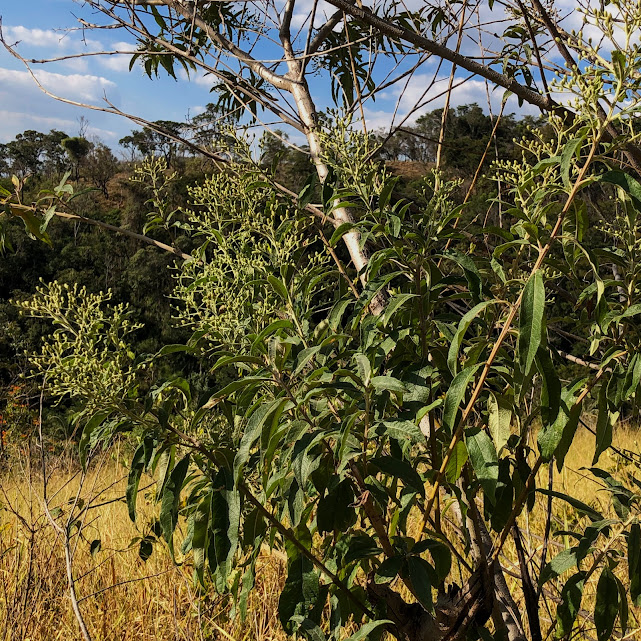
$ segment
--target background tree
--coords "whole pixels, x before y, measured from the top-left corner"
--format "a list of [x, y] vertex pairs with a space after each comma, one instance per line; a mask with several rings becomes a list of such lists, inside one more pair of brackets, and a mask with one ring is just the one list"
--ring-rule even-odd
[[118, 161], [111, 150], [107, 146], [99, 142], [94, 144], [84, 161], [88, 176], [95, 186], [101, 189], [106, 198], [108, 196], [107, 185], [109, 181], [116, 173], [119, 167]]
[[60, 144], [66, 152], [69, 159], [73, 167], [76, 181], [79, 177], [80, 165], [84, 162], [93, 146], [93, 143], [82, 137], [68, 137], [63, 139]]

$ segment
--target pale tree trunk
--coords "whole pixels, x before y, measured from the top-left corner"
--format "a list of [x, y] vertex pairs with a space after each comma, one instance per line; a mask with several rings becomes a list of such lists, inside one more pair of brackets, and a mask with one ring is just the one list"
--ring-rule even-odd
[[[323, 153], [318, 124], [317, 111], [305, 77], [304, 62], [296, 58], [291, 42], [290, 27], [295, 0], [288, 0], [283, 12], [283, 16], [280, 29], [280, 37], [288, 67], [287, 77], [290, 84], [288, 88], [292, 96], [308, 142], [311, 159], [315, 167], [320, 183], [323, 184], [329, 174], [329, 169], [323, 158]], [[361, 246], [361, 237], [359, 231], [352, 229], [341, 237], [347, 248], [354, 267], [357, 271], [362, 285], [366, 284], [367, 278], [364, 272], [368, 262], [367, 252]], [[345, 223], [354, 223], [354, 218], [345, 207], [335, 207], [332, 212], [331, 221], [336, 228]], [[370, 305], [370, 311], [375, 314], [380, 314], [384, 308], [385, 298], [382, 294], [374, 299]]]

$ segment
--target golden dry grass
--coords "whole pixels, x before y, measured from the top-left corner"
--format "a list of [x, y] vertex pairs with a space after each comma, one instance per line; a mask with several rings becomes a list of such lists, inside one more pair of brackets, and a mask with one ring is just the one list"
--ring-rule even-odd
[[[75, 555], [73, 567], [80, 606], [94, 641], [143, 641], [223, 639], [230, 641], [277, 641], [287, 639], [277, 620], [278, 597], [285, 571], [282, 555], [263, 556], [245, 622], [229, 619], [230, 604], [213, 595], [200, 599], [195, 590], [189, 558], [172, 561], [165, 546], [155, 545], [152, 556], [144, 563], [138, 555], [138, 544], [132, 541], [146, 534], [156, 509], [152, 479], [141, 480], [141, 486], [150, 485], [139, 497], [140, 517], [137, 524], [130, 523], [123, 497], [126, 471], [120, 452], [115, 451], [93, 466], [84, 482], [82, 497], [98, 497], [94, 502], [107, 504], [88, 512], [80, 537], [74, 536]], [[81, 639], [71, 608], [61, 542], [45, 516], [42, 503], [43, 489], [40, 472], [31, 468], [25, 452], [10, 469], [0, 473], [0, 641], [56, 641]], [[554, 487], [608, 513], [608, 495], [583, 468], [590, 467], [595, 438], [581, 428], [568, 455], [566, 468], [562, 475], [555, 475]], [[61, 459], [49, 480], [47, 490], [51, 505], [67, 511], [77, 492], [80, 474], [72, 458]], [[543, 500], [534, 510], [519, 521], [526, 538], [526, 551], [539, 559], [545, 525]], [[508, 540], [501, 559], [523, 611], [518, 565], [512, 540]], [[544, 631], [552, 624], [558, 588], [552, 583], [547, 586], [541, 615]], [[572, 511], [560, 501], [555, 501], [553, 531], [572, 527]], [[614, 445], [637, 452], [637, 430], [617, 428]], [[611, 470], [621, 466], [621, 458], [605, 453], [599, 466]], [[566, 537], [556, 536], [551, 542], [551, 555], [572, 543]], [[595, 578], [585, 590], [584, 606], [588, 611], [593, 607]], [[578, 640], [594, 638], [594, 626], [587, 618]], [[632, 610], [628, 638], [637, 638], [638, 612]], [[89, 543], [99, 538], [101, 550], [92, 556]], [[539, 486], [547, 485], [547, 470], [541, 471]]]
[[[262, 558], [255, 591], [250, 601], [248, 618], [243, 622], [229, 620], [229, 604], [216, 597], [201, 599], [197, 596], [189, 563], [174, 564], [164, 544], [156, 545], [150, 558], [145, 563], [139, 558], [139, 544], [131, 541], [148, 533], [148, 524], [156, 508], [151, 485], [139, 498], [139, 525], [130, 522], [125, 503], [119, 499], [88, 512], [80, 539], [76, 535], [72, 541], [76, 551], [73, 564], [76, 589], [82, 612], [94, 641], [144, 641], [220, 639], [275, 641], [287, 638], [277, 621], [278, 588], [284, 579], [284, 568], [280, 558]], [[63, 549], [60, 540], [43, 513], [41, 476], [24, 464], [2, 474], [0, 485], [0, 641], [65, 641], [81, 638], [70, 604]], [[95, 503], [106, 502], [123, 496], [126, 480], [124, 467], [112, 459], [96, 466], [84, 481], [84, 496], [96, 496], [106, 487]], [[54, 472], [47, 488], [52, 505], [61, 505], [65, 511], [77, 492], [79, 475], [75, 465], [66, 465]], [[89, 544], [99, 538], [102, 549], [92, 556]]]

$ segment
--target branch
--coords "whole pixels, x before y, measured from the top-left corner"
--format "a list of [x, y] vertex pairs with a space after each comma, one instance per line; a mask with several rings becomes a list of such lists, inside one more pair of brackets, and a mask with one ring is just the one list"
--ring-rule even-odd
[[[309, 46], [308, 53], [315, 53], [323, 44], [326, 38], [341, 21], [343, 17], [344, 11], [342, 10], [337, 10], [328, 20], [325, 24], [321, 26], [316, 34], [311, 41]], [[314, 26], [310, 25], [310, 33]]]
[[88, 218], [84, 216], [70, 213], [56, 211], [55, 214], [59, 218], [78, 221], [115, 232], [155, 246], [186, 261], [191, 261], [196, 260], [193, 256], [176, 248], [141, 234], [94, 219]]
[[290, 79], [275, 73], [269, 69], [262, 63], [241, 49], [227, 38], [211, 28], [203, 19], [198, 16], [195, 8], [190, 10], [185, 6], [175, 0], [165, 0], [164, 4], [172, 9], [177, 13], [189, 20], [193, 20], [195, 25], [203, 31], [211, 41], [229, 53], [252, 70], [256, 74], [271, 84], [276, 88], [291, 91], [292, 82]]
[[356, 6], [345, 0], [327, 0], [327, 2], [392, 38], [410, 43], [417, 47], [452, 63], [470, 72], [480, 76], [511, 92], [526, 102], [547, 111], [553, 110], [563, 114], [571, 114], [571, 112], [551, 99], [540, 94], [519, 83], [515, 79], [498, 72], [487, 66], [479, 63], [413, 31], [390, 23], [374, 14], [369, 8]]

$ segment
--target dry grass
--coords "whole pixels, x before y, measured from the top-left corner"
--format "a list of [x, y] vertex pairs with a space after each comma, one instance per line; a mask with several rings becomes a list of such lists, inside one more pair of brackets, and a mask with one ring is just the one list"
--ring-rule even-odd
[[[76, 552], [73, 566], [80, 607], [94, 641], [143, 641], [221, 639], [275, 641], [287, 638], [277, 621], [279, 587], [284, 578], [283, 563], [277, 558], [263, 557], [246, 621], [229, 621], [229, 604], [216, 597], [201, 599], [197, 597], [189, 563], [174, 564], [164, 545], [157, 545], [147, 562], [140, 560], [137, 539], [149, 533], [149, 523], [155, 508], [152, 484], [139, 498], [139, 525], [130, 522], [125, 503], [116, 499], [123, 496], [126, 483], [125, 468], [112, 459], [96, 465], [84, 481], [84, 495], [97, 497], [96, 503], [109, 503], [87, 513], [80, 538], [76, 534], [72, 540]], [[62, 544], [43, 512], [41, 476], [26, 465], [27, 457], [22, 457], [24, 464], [4, 473], [0, 482], [0, 641], [56, 641], [80, 639], [79, 628], [71, 609]], [[60, 505], [65, 511], [76, 495], [79, 477], [76, 466], [61, 465], [51, 476], [47, 489], [52, 505]], [[92, 555], [89, 548], [93, 540], [101, 540], [100, 551]]]
[[[163, 545], [155, 545], [153, 554], [145, 563], [139, 558], [136, 540], [148, 533], [155, 508], [153, 480], [141, 480], [141, 486], [150, 485], [139, 497], [139, 524], [131, 523], [123, 500], [126, 469], [117, 450], [94, 466], [84, 482], [82, 496], [106, 505], [88, 511], [79, 536], [74, 534], [74, 572], [80, 606], [94, 641], [142, 641], [224, 639], [230, 641], [275, 641], [287, 639], [277, 620], [278, 595], [284, 578], [284, 565], [281, 556], [263, 556], [245, 622], [229, 619], [230, 604], [213, 595], [201, 600], [196, 593], [188, 558], [175, 565]], [[52, 641], [80, 639], [78, 626], [71, 609], [61, 542], [45, 516], [42, 503], [43, 489], [40, 472], [30, 467], [30, 458], [25, 452], [11, 469], [0, 474], [0, 641]], [[568, 456], [566, 470], [554, 480], [555, 489], [566, 492], [608, 513], [608, 496], [583, 468], [590, 467], [595, 438], [584, 430], [579, 431]], [[68, 511], [77, 492], [80, 476], [73, 459], [61, 459], [50, 475], [47, 490], [51, 505]], [[521, 519], [527, 546], [534, 560], [539, 559], [545, 525], [543, 506]], [[572, 527], [573, 512], [560, 501], [555, 501], [553, 530]], [[554, 619], [554, 600], [559, 590], [550, 583], [541, 613], [544, 630]], [[614, 445], [637, 452], [637, 431], [619, 428]], [[507, 543], [501, 561], [508, 572], [519, 573], [512, 542]], [[603, 455], [600, 466], [611, 470], [621, 465], [620, 457]], [[589, 611], [594, 601], [594, 581], [586, 589], [584, 605]], [[561, 537], [553, 537], [552, 554], [572, 542]], [[593, 624], [586, 618], [580, 639], [594, 637]], [[89, 543], [100, 539], [102, 548], [92, 556]], [[521, 580], [508, 574], [508, 580], [518, 592]], [[638, 626], [638, 612], [631, 612], [630, 627]], [[547, 485], [547, 471], [543, 470], [538, 486]]]

